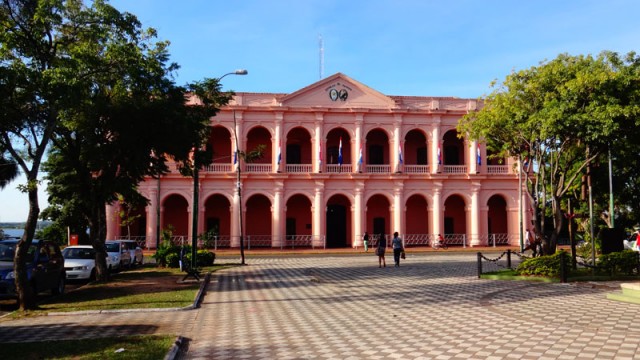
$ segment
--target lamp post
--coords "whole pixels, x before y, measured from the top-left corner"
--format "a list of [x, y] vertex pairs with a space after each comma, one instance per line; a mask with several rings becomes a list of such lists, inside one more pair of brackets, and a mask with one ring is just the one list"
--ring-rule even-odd
[[[192, 242], [191, 265], [194, 270], [197, 266], [197, 248], [198, 226], [198, 217], [199, 207], [198, 203], [199, 193], [199, 159], [200, 151], [197, 146], [194, 150], [193, 160], [194, 164], [193, 175], [193, 198], [192, 221]], [[244, 69], [239, 69], [232, 72], [227, 73], [217, 78], [218, 84], [225, 77], [228, 75], [247, 75], [248, 71]], [[242, 248], [242, 236], [241, 234], [241, 250]], [[234, 119], [234, 132], [235, 130], [235, 117]], [[236, 142], [238, 141], [236, 135]]]

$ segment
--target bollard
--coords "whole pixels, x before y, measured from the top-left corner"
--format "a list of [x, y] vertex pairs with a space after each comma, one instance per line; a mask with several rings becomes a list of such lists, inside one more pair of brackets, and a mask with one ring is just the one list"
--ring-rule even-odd
[[478, 252], [477, 255], [477, 264], [478, 274], [478, 278], [481, 278], [482, 272], [482, 256], [481, 252]]
[[508, 269], [512, 269], [511, 262], [511, 253], [510, 249], [507, 249], [507, 267]]

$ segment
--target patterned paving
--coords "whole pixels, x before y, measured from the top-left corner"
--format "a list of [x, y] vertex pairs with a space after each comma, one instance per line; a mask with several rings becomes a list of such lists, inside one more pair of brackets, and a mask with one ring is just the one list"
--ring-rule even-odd
[[640, 359], [637, 336], [640, 332], [640, 306], [606, 300], [606, 294], [611, 288], [586, 286], [479, 280], [476, 275], [476, 254], [432, 253], [428, 254], [409, 254], [400, 267], [378, 268], [375, 256], [334, 255], [297, 257], [249, 258], [247, 266], [231, 268], [217, 273], [213, 277], [201, 308], [193, 311], [157, 312], [81, 315], [39, 318], [36, 326], [33, 319], [0, 323], [0, 338], [2, 342], [24, 341], [30, 338], [86, 338], [100, 336], [159, 333], [181, 335], [188, 339], [189, 349], [182, 357], [186, 359]]

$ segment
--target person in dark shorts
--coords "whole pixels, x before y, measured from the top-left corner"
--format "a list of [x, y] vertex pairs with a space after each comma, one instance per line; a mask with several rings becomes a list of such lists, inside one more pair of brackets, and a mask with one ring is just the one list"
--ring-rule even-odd
[[379, 267], [386, 267], [385, 253], [386, 247], [386, 240], [385, 236], [382, 232], [379, 236], [378, 242], [376, 250], [376, 255], [378, 255], [379, 265]]

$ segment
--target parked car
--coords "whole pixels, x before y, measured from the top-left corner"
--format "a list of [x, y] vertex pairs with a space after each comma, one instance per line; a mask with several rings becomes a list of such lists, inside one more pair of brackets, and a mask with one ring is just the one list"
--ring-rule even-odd
[[[96, 272], [95, 265], [96, 252], [91, 245], [75, 245], [66, 247], [62, 252], [64, 259], [67, 280], [79, 279], [84, 280], [95, 280]], [[107, 255], [106, 257], [107, 267], [109, 271], [113, 270], [114, 264], [111, 256]]]
[[[50, 290], [54, 295], [63, 293], [65, 288], [66, 276], [64, 265], [64, 259], [58, 245], [52, 242], [34, 239], [27, 251], [26, 265], [29, 282], [36, 293]], [[19, 240], [13, 239], [0, 241], [0, 298], [6, 299], [17, 298], [14, 268], [14, 255]]]
[[112, 258], [110, 259], [113, 264], [113, 270], [118, 271], [122, 269], [131, 267], [132, 260], [130, 254], [125, 245], [119, 242], [113, 241], [106, 241], [105, 245], [108, 256]]
[[126, 248], [129, 252], [131, 257], [132, 265], [139, 265], [143, 264], [143, 253], [142, 249], [135, 240], [116, 240], [113, 242], [118, 242], [124, 244]]

